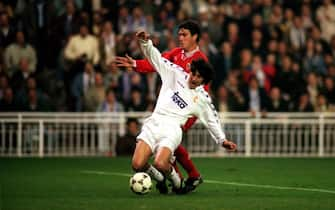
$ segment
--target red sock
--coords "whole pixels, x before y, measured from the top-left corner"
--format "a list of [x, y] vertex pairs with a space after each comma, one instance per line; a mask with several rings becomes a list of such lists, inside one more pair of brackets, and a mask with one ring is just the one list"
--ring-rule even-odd
[[179, 145], [177, 149], [176, 149], [174, 153], [176, 157], [177, 160], [186, 171], [187, 172], [189, 177], [196, 178], [194, 177], [199, 177], [200, 175], [199, 171], [198, 171], [190, 158], [188, 153], [186, 149], [181, 145]]

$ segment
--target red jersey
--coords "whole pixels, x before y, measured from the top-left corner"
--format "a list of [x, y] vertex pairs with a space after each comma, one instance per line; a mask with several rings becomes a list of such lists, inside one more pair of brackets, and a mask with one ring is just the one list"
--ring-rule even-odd
[[[170, 51], [163, 53], [162, 52], [162, 56], [174, 63], [180, 66], [188, 73], [189, 73], [191, 69], [190, 67], [193, 60], [202, 59], [203, 59], [208, 62], [208, 59], [204, 53], [200, 51], [198, 47], [194, 50], [186, 53], [182, 48], [175, 48]], [[146, 60], [136, 60], [136, 71], [139, 72], [145, 73], [150, 72], [154, 72], [156, 71], [151, 65], [149, 61], [145, 59]], [[188, 120], [183, 127], [184, 130], [187, 130], [193, 125], [197, 118], [195, 117], [188, 119]], [[209, 89], [209, 85], [205, 85], [205, 90], [208, 91]]]
[[[190, 71], [190, 65], [193, 60], [202, 59], [203, 59], [208, 62], [208, 59], [205, 54], [201, 52], [198, 48], [191, 52], [187, 53], [186, 54], [182, 48], [175, 48], [170, 51], [163, 53], [162, 52], [162, 56], [174, 63], [182, 67], [185, 71], [189, 73]], [[136, 71], [141, 72], [155, 72], [155, 70], [151, 65], [148, 60], [136, 60]]]

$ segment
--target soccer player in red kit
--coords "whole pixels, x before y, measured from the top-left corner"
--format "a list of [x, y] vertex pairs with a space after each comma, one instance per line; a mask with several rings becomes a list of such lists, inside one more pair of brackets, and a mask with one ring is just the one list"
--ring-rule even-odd
[[[162, 56], [166, 58], [176, 64], [182, 67], [186, 72], [190, 73], [190, 65], [193, 60], [203, 59], [208, 61], [206, 55], [200, 51], [198, 44], [200, 37], [200, 28], [198, 24], [194, 21], [188, 20], [179, 25], [178, 30], [178, 35], [179, 47], [171, 50], [162, 54]], [[182, 193], [187, 193], [194, 190], [197, 186], [203, 182], [199, 172], [196, 168], [189, 156], [187, 150], [182, 145], [178, 145], [180, 146], [175, 150], [174, 154], [176, 159], [187, 172], [188, 174], [188, 178], [185, 183]], [[155, 69], [151, 65], [148, 60], [135, 60], [128, 56], [124, 57], [117, 57], [116, 60], [117, 65], [123, 67], [131, 67], [135, 68], [135, 71], [143, 73], [155, 72]], [[188, 119], [188, 120], [183, 127], [183, 130], [186, 131], [194, 124], [197, 118], [195, 117]], [[163, 186], [157, 186], [161, 193], [167, 193], [167, 188], [165, 187], [165, 183], [162, 183]], [[208, 85], [204, 88], [208, 91]]]

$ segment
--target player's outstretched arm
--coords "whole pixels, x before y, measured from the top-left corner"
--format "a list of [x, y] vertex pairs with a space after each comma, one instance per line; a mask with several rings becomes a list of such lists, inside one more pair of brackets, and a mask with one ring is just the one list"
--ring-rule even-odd
[[136, 65], [135, 64], [136, 61], [131, 57], [126, 54], [125, 57], [123, 57], [117, 56], [115, 59], [116, 65], [119, 67], [132, 68]]
[[173, 77], [174, 73], [175, 73], [174, 68], [177, 68], [175, 64], [171, 63], [170, 61], [165, 58], [164, 59], [158, 49], [154, 46], [152, 42], [149, 38], [149, 34], [143, 31], [140, 31], [136, 33], [136, 34], [141, 50], [144, 55], [148, 60], [153, 67], [154, 67], [161, 77], [161, 78], [163, 82], [169, 80], [169, 81], [174, 78]]

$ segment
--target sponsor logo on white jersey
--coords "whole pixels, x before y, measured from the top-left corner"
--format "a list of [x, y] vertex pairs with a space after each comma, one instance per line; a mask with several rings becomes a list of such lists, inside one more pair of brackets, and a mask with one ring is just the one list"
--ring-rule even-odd
[[179, 96], [179, 92], [177, 91], [178, 92], [174, 92], [174, 93], [171, 98], [172, 98], [173, 102], [177, 104], [177, 106], [181, 108], [182, 109], [183, 109], [188, 105], [184, 100], [184, 99]]

